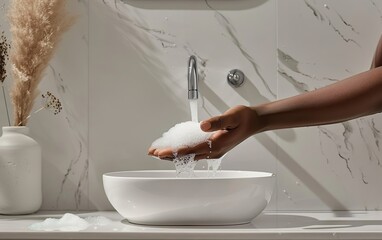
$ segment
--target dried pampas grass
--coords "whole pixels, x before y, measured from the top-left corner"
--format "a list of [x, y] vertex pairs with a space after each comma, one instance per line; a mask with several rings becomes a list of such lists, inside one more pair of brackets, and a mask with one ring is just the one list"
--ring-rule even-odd
[[73, 22], [73, 17], [68, 16], [65, 7], [66, 0], [12, 0], [8, 14], [10, 22], [12, 39], [12, 45], [10, 55], [11, 69], [14, 82], [13, 88], [11, 92], [12, 101], [14, 109], [14, 126], [26, 125], [28, 117], [31, 113], [33, 107], [34, 101], [39, 94], [38, 85], [42, 78], [43, 72], [53, 55], [61, 36], [69, 27]]
[[5, 108], [6, 108], [6, 112], [9, 126], [10, 124], [10, 120], [7, 102], [5, 91], [5, 89], [4, 82], [7, 77], [7, 72], [6, 68], [7, 62], [9, 59], [8, 51], [10, 47], [10, 44], [9, 44], [5, 35], [4, 31], [1, 32], [0, 41], [0, 83], [2, 90]]

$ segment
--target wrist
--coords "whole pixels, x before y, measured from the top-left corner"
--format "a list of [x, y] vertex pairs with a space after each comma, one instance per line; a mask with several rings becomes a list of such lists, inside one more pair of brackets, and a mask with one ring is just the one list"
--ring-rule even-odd
[[262, 105], [258, 105], [260, 106], [256, 106], [250, 107], [253, 113], [253, 127], [254, 125], [253, 134], [255, 134], [260, 133], [269, 130], [269, 126], [265, 113], [264, 115], [264, 110]]

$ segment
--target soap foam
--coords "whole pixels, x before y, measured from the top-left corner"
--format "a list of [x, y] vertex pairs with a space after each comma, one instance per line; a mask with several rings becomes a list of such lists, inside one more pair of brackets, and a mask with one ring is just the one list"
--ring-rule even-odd
[[105, 217], [101, 216], [88, 217], [84, 219], [76, 215], [68, 213], [65, 213], [60, 219], [50, 218], [45, 219], [43, 222], [35, 223], [29, 226], [29, 229], [36, 231], [67, 231], [74, 232], [83, 230], [87, 229], [90, 225], [97, 226], [104, 226], [109, 224], [113, 221]]
[[177, 124], [162, 135], [162, 137], [156, 140], [152, 144], [152, 148], [160, 149], [165, 148], [172, 148], [176, 152], [179, 148], [184, 147], [193, 147], [203, 142], [206, 142], [213, 133], [209, 132], [205, 132], [201, 130], [198, 122], [187, 121]]
[[[171, 148], [173, 149], [174, 158], [173, 162], [175, 166], [177, 176], [195, 177], [194, 170], [198, 161], [194, 160], [195, 154], [191, 154], [184, 156], [178, 157], [177, 154], [178, 149], [185, 147], [193, 147], [201, 143], [206, 142], [210, 149], [210, 154], [212, 149], [212, 143], [209, 139], [213, 133], [211, 132], [205, 132], [201, 130], [198, 122], [189, 121], [177, 124], [162, 135], [162, 137], [158, 139], [153, 142], [151, 147], [156, 149]], [[218, 159], [207, 159], [208, 167], [208, 171], [211, 171], [212, 176], [216, 176], [216, 172], [219, 170], [221, 163], [222, 158]]]
[[171, 148], [175, 157], [173, 161], [176, 169], [177, 176], [179, 176], [183, 173], [188, 177], [194, 177], [194, 169], [197, 163], [198, 162], [194, 160], [195, 154], [191, 154], [184, 156], [178, 157], [177, 154], [178, 149], [185, 147], [193, 147], [199, 144], [204, 142], [208, 142], [208, 140], [213, 133], [209, 132], [205, 132], [201, 130], [198, 122], [188, 121], [177, 124], [162, 135], [162, 137], [156, 140], [152, 144], [152, 148], [160, 149], [167, 148]]

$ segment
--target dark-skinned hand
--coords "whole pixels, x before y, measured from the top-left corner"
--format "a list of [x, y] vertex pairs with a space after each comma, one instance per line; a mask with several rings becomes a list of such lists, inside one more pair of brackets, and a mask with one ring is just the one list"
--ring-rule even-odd
[[[208, 159], [214, 159], [222, 157], [226, 153], [240, 143], [258, 131], [261, 125], [259, 118], [255, 110], [249, 107], [243, 106], [237, 106], [230, 109], [220, 116], [213, 117], [200, 123], [201, 129], [206, 132], [215, 132], [210, 138], [210, 142], [204, 142], [192, 147], [187, 147], [178, 149], [177, 154], [180, 156], [191, 154], [195, 154], [195, 160]], [[169, 148], [159, 149], [150, 148], [148, 154], [157, 157], [161, 159], [170, 160], [174, 158], [173, 149]]]

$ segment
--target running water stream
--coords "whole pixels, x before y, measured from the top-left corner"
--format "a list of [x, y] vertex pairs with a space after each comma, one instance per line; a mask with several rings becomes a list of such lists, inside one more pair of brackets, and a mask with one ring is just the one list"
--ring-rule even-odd
[[198, 122], [198, 100], [196, 99], [191, 99], [189, 100], [191, 115], [191, 120], [194, 122]]
[[[187, 173], [189, 177], [191, 177], [195, 176], [194, 173], [194, 169], [196, 165], [197, 161], [194, 160], [195, 154], [191, 154], [184, 157], [186, 159], [180, 159], [176, 157], [176, 152], [175, 154], [174, 153], [175, 157], [174, 163], [176, 168], [177, 175], [182, 174], [180, 173], [185, 172]], [[219, 170], [221, 163], [222, 158], [218, 158], [220, 159], [207, 159], [208, 168], [207, 166], [208, 171], [212, 171], [212, 176], [216, 176], [216, 172]], [[190, 105], [191, 119], [194, 122], [199, 122], [198, 113], [198, 99], [190, 99], [189, 102]], [[212, 153], [212, 142], [208, 140], [207, 143], [209, 145], [210, 151], [209, 153]]]
[[179, 155], [178, 150], [183, 148], [192, 147], [202, 144], [208, 144], [207, 152], [200, 153], [207, 157], [202, 160], [207, 160], [209, 176], [213, 177], [220, 168], [221, 158], [217, 159], [213, 159], [213, 144], [210, 139], [214, 132], [205, 132], [201, 130], [198, 120], [198, 104], [197, 100], [190, 100], [190, 108], [193, 121], [188, 121], [177, 124], [164, 133], [163, 133], [161, 137], [157, 139], [152, 143], [151, 147], [155, 149], [160, 149], [171, 148], [173, 152], [173, 162], [175, 166], [177, 177], [196, 177], [194, 170], [198, 162], [195, 158], [195, 153], [191, 152], [186, 155]]

